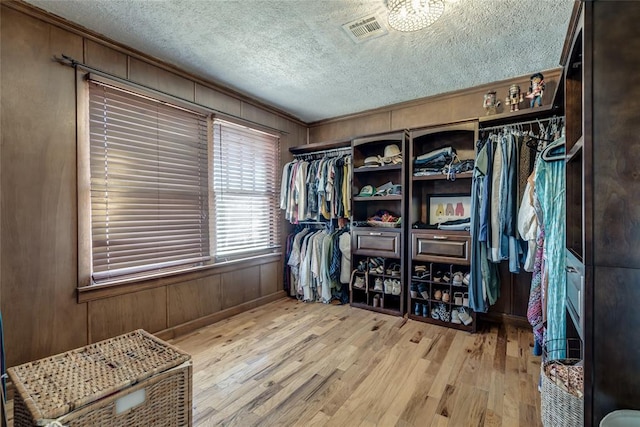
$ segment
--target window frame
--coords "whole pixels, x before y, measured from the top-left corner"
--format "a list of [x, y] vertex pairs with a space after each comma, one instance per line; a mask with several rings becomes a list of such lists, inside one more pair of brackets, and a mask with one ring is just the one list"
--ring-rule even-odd
[[[280, 245], [281, 232], [280, 221], [276, 222], [277, 226], [274, 239], [277, 244], [270, 250], [233, 258], [216, 259], [214, 251], [215, 231], [214, 224], [215, 208], [213, 204], [213, 166], [211, 157], [213, 153], [213, 119], [217, 118], [280, 137], [283, 132], [276, 129], [222, 113], [205, 106], [123, 79], [93, 70], [76, 69], [76, 115], [77, 141], [76, 154], [77, 182], [78, 266], [77, 287], [79, 303], [107, 296], [117, 295], [168, 284], [184, 280], [188, 277], [200, 277], [205, 270], [232, 271], [245, 265], [258, 265], [281, 258]], [[93, 262], [92, 245], [91, 192], [90, 146], [89, 79], [99, 81], [126, 91], [178, 106], [184, 105], [186, 109], [203, 113], [208, 115], [208, 153], [210, 166], [209, 209], [210, 261], [198, 266], [189, 266], [138, 277], [125, 277], [105, 283], [94, 283], [92, 279]], [[275, 165], [276, 183], [281, 162], [278, 144], [277, 153], [278, 157]]]

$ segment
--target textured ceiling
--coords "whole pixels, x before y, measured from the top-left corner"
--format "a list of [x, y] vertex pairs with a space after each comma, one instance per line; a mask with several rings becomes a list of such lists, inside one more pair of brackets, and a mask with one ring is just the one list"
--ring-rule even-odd
[[416, 32], [404, 33], [390, 29], [387, 35], [355, 44], [341, 28], [343, 24], [372, 13], [379, 13], [386, 25], [385, 0], [120, 0], [26, 0], [31, 4], [90, 29], [107, 37], [260, 100], [307, 122], [312, 122], [557, 67], [574, 0], [447, 0], [443, 16], [432, 26]]

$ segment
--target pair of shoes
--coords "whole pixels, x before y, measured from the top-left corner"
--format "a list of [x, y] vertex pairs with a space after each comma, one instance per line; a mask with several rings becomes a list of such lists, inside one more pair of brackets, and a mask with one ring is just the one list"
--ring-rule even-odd
[[392, 279], [392, 287], [391, 294], [397, 296], [401, 294], [402, 290], [401, 284], [400, 280], [396, 279]]
[[468, 272], [463, 276], [463, 280], [462, 280], [464, 285], [468, 286], [470, 281], [470, 273]]
[[429, 288], [427, 284], [423, 283], [419, 283], [418, 286], [418, 291], [423, 299], [429, 299]]
[[385, 279], [383, 283], [384, 283], [384, 293], [387, 294], [391, 294], [392, 292], [392, 286], [391, 279]]
[[373, 298], [373, 307], [377, 308], [378, 307], [380, 306], [380, 295], [376, 294]]
[[422, 312], [422, 316], [424, 317], [428, 317], [429, 313], [429, 311], [428, 304], [423, 304]]
[[367, 265], [366, 261], [362, 260], [360, 261], [359, 262], [359, 266], [358, 264], [357, 270], [360, 272], [366, 272], [367, 270]]
[[364, 289], [365, 287], [365, 278], [362, 276], [356, 275], [353, 281], [353, 287], [357, 289]]
[[421, 315], [422, 309], [422, 304], [418, 303], [415, 303], [414, 308], [414, 315], [417, 316]]
[[384, 274], [384, 263], [385, 259], [381, 257], [378, 257], [374, 258], [369, 258], [368, 263], [368, 267], [369, 273], [374, 274]]
[[442, 293], [442, 301], [445, 302], [449, 302], [450, 300], [450, 294], [448, 290], [444, 290]]
[[429, 280], [430, 276], [430, 272], [428, 271], [426, 266], [422, 265], [416, 265], [415, 267], [414, 265], [414, 270], [413, 277], [417, 279], [424, 280]]
[[410, 288], [410, 292], [411, 298], [418, 298], [419, 296], [419, 290], [418, 292], [419, 285], [416, 283], [411, 283]]
[[463, 304], [463, 293], [461, 292], [455, 292], [454, 295], [454, 304], [458, 306], [462, 306]]
[[426, 265], [415, 265], [414, 268], [414, 273], [417, 275], [425, 272], [428, 271]]
[[402, 289], [400, 280], [396, 279], [385, 279], [383, 283], [384, 285], [384, 294], [400, 295]]
[[451, 323], [457, 324], [461, 324], [462, 323], [459, 317], [459, 313], [458, 310], [454, 309], [451, 313]]
[[440, 320], [440, 316], [439, 311], [435, 306], [431, 311], [431, 317], [436, 320]]
[[444, 303], [440, 303], [439, 305], [438, 303], [438, 312], [440, 319], [444, 322], [449, 322], [450, 320], [450, 313], [447, 309], [447, 307]]
[[467, 313], [466, 309], [464, 307], [463, 307], [458, 308], [459, 315], [458, 313], [459, 318], [466, 326], [470, 325], [473, 321], [473, 319], [471, 315]]
[[455, 286], [462, 286], [463, 284], [463, 280], [464, 276], [462, 272], [457, 272], [453, 274], [452, 280], [452, 284]]
[[376, 277], [375, 279], [374, 286], [373, 290], [376, 291], [382, 292], [383, 290], [383, 282], [381, 278], [380, 277]]
[[401, 267], [399, 264], [395, 263], [394, 263], [387, 269], [386, 274], [395, 277], [399, 277], [400, 275], [400, 271]]

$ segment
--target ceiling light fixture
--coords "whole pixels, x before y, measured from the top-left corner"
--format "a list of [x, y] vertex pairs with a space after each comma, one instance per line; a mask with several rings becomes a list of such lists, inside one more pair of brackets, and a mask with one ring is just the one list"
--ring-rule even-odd
[[420, 30], [434, 23], [444, 12], [444, 0], [388, 0], [387, 6], [389, 11], [388, 21], [390, 26], [399, 31], [407, 32]]

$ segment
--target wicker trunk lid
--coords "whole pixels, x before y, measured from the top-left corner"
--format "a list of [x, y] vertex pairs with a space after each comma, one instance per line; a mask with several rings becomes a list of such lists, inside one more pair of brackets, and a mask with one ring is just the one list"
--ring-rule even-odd
[[190, 355], [159, 339], [143, 330], [139, 329], [130, 333], [96, 343], [77, 349], [7, 369], [8, 373], [35, 425], [40, 425], [42, 421], [56, 419], [144, 381], [144, 380], [190, 361]]

